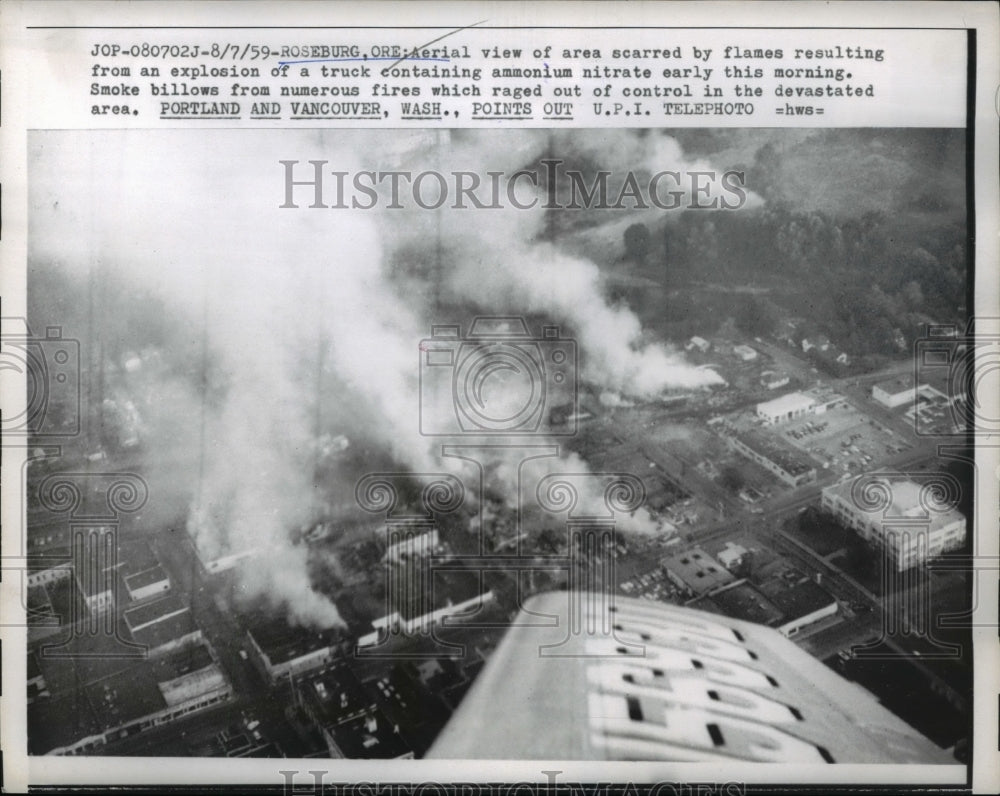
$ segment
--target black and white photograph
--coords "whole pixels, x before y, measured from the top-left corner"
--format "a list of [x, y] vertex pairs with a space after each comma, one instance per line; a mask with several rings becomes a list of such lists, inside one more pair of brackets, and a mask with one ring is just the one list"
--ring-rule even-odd
[[997, 790], [1000, 335], [1000, 93], [1000, 8], [983, 2], [771, 3], [684, 3], [298, 3], [92, 2], [10, 2], [0, 18], [0, 267], [1, 787], [8, 792], [117, 788], [394, 796], [410, 789], [478, 796], [617, 794], [989, 793]]
[[[35, 132], [29, 139], [28, 351], [58, 375], [39, 390], [27, 468], [27, 544], [40, 563], [28, 576], [28, 742], [30, 754], [260, 757], [582, 759], [839, 763], [967, 762], [973, 665], [960, 618], [970, 610], [968, 574], [946, 563], [970, 552], [971, 452], [963, 447], [962, 345], [968, 330], [969, 269], [964, 131], [935, 129], [435, 130], [405, 131]], [[914, 370], [914, 346], [952, 353]], [[45, 451], [48, 436], [75, 431], [54, 459]]]

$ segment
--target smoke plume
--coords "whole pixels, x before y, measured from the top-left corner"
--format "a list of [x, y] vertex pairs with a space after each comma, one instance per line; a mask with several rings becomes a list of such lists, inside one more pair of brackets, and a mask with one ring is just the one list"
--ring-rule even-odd
[[[418, 393], [419, 344], [434, 324], [454, 322], [445, 309], [458, 305], [486, 314], [543, 317], [577, 341], [584, 381], [613, 403], [654, 397], [666, 390], [706, 387], [720, 381], [713, 372], [696, 369], [669, 345], [645, 339], [639, 319], [627, 306], [607, 301], [603, 267], [573, 253], [573, 242], [549, 239], [544, 210], [346, 210], [282, 209], [281, 159], [328, 160], [333, 171], [376, 169], [503, 171], [532, 168], [545, 153], [606, 168], [683, 169], [688, 165], [673, 139], [619, 131], [557, 134], [520, 130], [474, 133], [331, 131], [236, 131], [143, 133], [50, 133], [33, 138], [32, 259], [60, 263], [83, 284], [96, 277], [126, 285], [125, 297], [151, 292], [164, 305], [177, 333], [162, 355], [181, 352], [141, 403], [152, 503], [181, 505], [199, 549], [208, 557], [252, 549], [258, 552], [241, 585], [250, 596], [265, 596], [295, 623], [323, 627], [340, 624], [337, 608], [309, 582], [307, 547], [294, 532], [322, 516], [323, 506], [348, 500], [363, 463], [387, 460], [418, 473], [457, 468], [435, 454], [435, 442], [420, 434]], [[317, 440], [320, 434], [345, 435], [350, 454], [317, 484]], [[587, 463], [575, 454], [543, 461], [536, 474], [588, 471]], [[621, 528], [653, 532], [657, 524], [643, 508], [621, 520]], [[143, 329], [117, 327], [109, 316], [104, 334], [141, 337]], [[134, 367], [133, 379], [148, 378], [152, 368]]]

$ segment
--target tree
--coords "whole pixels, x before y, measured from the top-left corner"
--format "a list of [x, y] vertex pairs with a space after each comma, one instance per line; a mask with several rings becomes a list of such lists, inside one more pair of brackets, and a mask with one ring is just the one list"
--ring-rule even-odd
[[649, 252], [650, 246], [650, 233], [645, 224], [640, 223], [636, 223], [629, 226], [624, 233], [625, 257], [640, 264], [644, 263]]
[[720, 484], [731, 491], [736, 492], [743, 488], [745, 484], [745, 479], [742, 473], [737, 467], [729, 465], [722, 468], [720, 472], [719, 479]]
[[770, 303], [761, 300], [754, 296], [750, 296], [739, 308], [736, 312], [735, 321], [737, 328], [749, 335], [759, 337], [772, 334], [776, 324], [776, 315]]
[[559, 531], [547, 526], [541, 529], [536, 539], [536, 546], [539, 551], [554, 554], [558, 554], [566, 543], [566, 535], [565, 531]]

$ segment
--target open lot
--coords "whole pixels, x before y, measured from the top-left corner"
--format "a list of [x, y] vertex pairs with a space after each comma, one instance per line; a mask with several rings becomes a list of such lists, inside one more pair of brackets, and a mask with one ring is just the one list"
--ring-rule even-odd
[[810, 455], [834, 471], [853, 474], [871, 469], [890, 456], [910, 449], [911, 445], [894, 432], [861, 412], [846, 401], [840, 401], [822, 414], [808, 416], [771, 428], [771, 433], [780, 434], [785, 441]]

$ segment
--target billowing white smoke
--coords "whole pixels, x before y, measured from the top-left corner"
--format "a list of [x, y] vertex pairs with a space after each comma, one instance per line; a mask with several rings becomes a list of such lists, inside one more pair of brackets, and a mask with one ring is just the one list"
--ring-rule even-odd
[[682, 356], [659, 344], [643, 344], [641, 325], [636, 315], [624, 305], [608, 305], [601, 292], [601, 276], [597, 265], [563, 254], [551, 243], [528, 246], [507, 245], [505, 249], [480, 246], [472, 241], [461, 241], [461, 265], [451, 275], [450, 286], [460, 295], [483, 305], [501, 298], [508, 308], [522, 307], [524, 312], [533, 314], [550, 313], [556, 319], [565, 319], [571, 327], [582, 352], [584, 381], [631, 396], [654, 397], [669, 388], [695, 388], [719, 383], [718, 375], [700, 370], [686, 362]]
[[[584, 379], [620, 396], [653, 396], [669, 388], [690, 388], [716, 383], [715, 374], [693, 368], [667, 346], [645, 342], [635, 313], [604, 300], [602, 271], [594, 263], [538, 240], [545, 219], [541, 210], [411, 211], [280, 210], [281, 158], [330, 160], [330, 170], [384, 169], [501, 170], [509, 174], [537, 159], [552, 144], [543, 132], [511, 131], [464, 135], [449, 144], [446, 134], [302, 132], [207, 134], [178, 131], [132, 135], [105, 133], [99, 143], [79, 138], [85, 157], [63, 139], [36, 162], [33, 220], [42, 231], [32, 255], [61, 261], [85, 276], [97, 257], [126, 282], [163, 297], [192, 336], [207, 335], [212, 389], [208, 400], [189, 384], [166, 385], [163, 394], [172, 397], [147, 440], [152, 474], [169, 462], [183, 463], [191, 480], [190, 528], [208, 557], [255, 548], [259, 552], [242, 583], [243, 590], [281, 605], [293, 622], [328, 627], [341, 622], [334, 604], [311, 587], [305, 545], [294, 543], [289, 533], [314, 517], [317, 498], [312, 469], [317, 430], [312, 404], [319, 399], [327, 430], [350, 437], [352, 450], [381, 449], [415, 472], [456, 468], [433, 454], [433, 442], [419, 433], [418, 344], [434, 324], [456, 321], [433, 314], [425, 285], [406, 275], [411, 256], [432, 263], [447, 301], [472, 303], [496, 314], [545, 316], [572, 329], [581, 353]], [[315, 364], [325, 344], [325, 366], [345, 387], [335, 395], [315, 395]], [[589, 470], [585, 462], [576, 457], [544, 460], [538, 473]], [[602, 132], [596, 154], [621, 153], [631, 134], [615, 131], [612, 141]], [[655, 531], [654, 521], [643, 509], [621, 520], [619, 528]], [[174, 488], [159, 487], [151, 480], [151, 503]], [[574, 134], [555, 139], [555, 148], [574, 146]], [[79, 241], [88, 241], [96, 253], [81, 256]], [[375, 421], [351, 426], [358, 415]]]
[[[527, 211], [511, 207], [480, 211], [472, 218], [464, 211], [414, 212], [423, 214], [407, 227], [437, 244], [448, 259], [444, 272], [454, 298], [490, 308], [497, 313], [544, 315], [570, 326], [582, 352], [584, 381], [631, 396], [650, 398], [669, 388], [688, 389], [722, 383], [712, 371], [698, 370], [665, 345], [643, 342], [640, 320], [626, 305], [610, 305], [603, 295], [603, 276], [597, 264], [565, 252], [558, 243], [538, 242], [545, 223], [543, 186], [539, 187], [537, 206]], [[508, 176], [543, 155], [551, 144], [543, 133], [519, 132], [514, 146], [503, 146], [490, 135], [448, 148], [449, 170], [503, 171]], [[662, 167], [682, 171], [688, 168], [674, 139], [649, 138], [649, 142], [631, 143], [640, 140], [626, 131], [590, 132], [586, 139], [593, 148], [597, 135], [604, 151], [622, 171], [660, 162]], [[521, 203], [528, 203], [523, 179], [517, 190]], [[561, 139], [566, 148], [574, 148], [575, 136]], [[634, 161], [622, 156], [621, 151], [635, 150]], [[557, 140], [555, 156], [561, 151]]]

